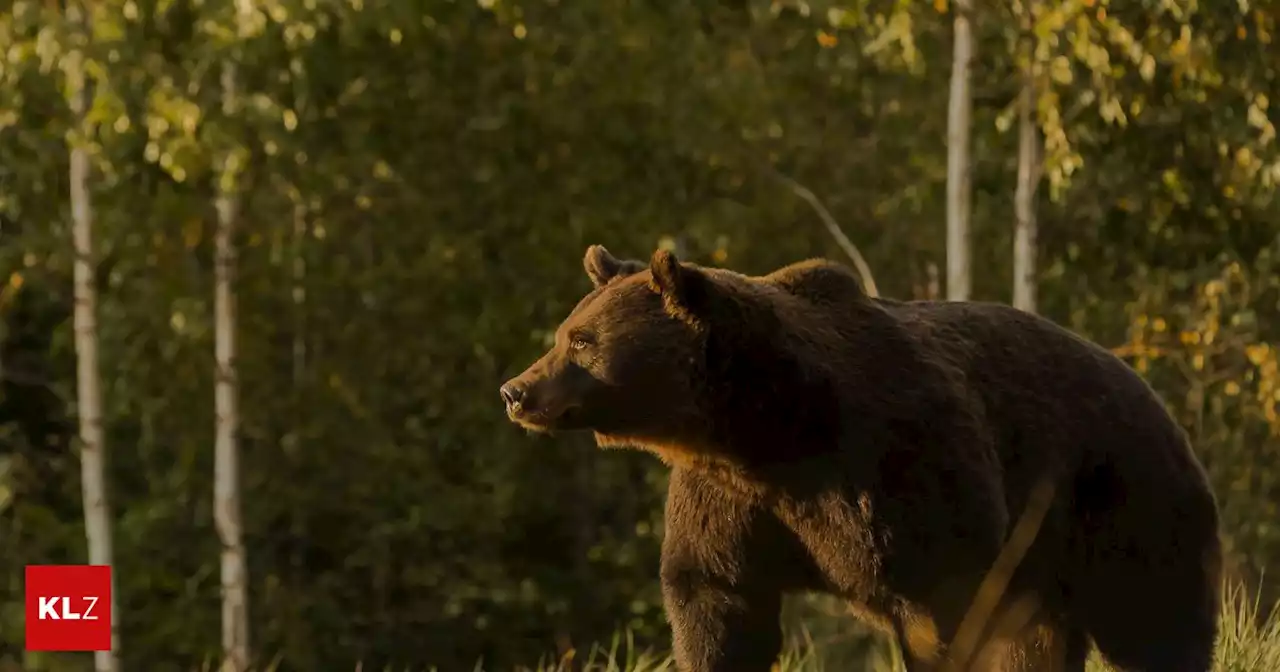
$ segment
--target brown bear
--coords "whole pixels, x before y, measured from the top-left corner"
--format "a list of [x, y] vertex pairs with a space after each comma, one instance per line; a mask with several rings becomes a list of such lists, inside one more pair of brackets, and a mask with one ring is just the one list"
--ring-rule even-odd
[[759, 277], [681, 262], [660, 249], [648, 264], [615, 259], [601, 246], [590, 247], [583, 262], [594, 286], [558, 329], [552, 350], [500, 389], [510, 420], [535, 431], [592, 430], [600, 446], [634, 446], [654, 452], [671, 466], [660, 576], [677, 666], [688, 672], [768, 670], [781, 651], [780, 606], [784, 593], [814, 590], [844, 597], [861, 617], [895, 637], [911, 670], [933, 669], [950, 659], [948, 649], [978, 589], [1040, 481], [1055, 486], [1041, 524], [988, 622], [1022, 624], [1012, 629], [982, 629], [990, 653], [976, 669], [1083, 671], [1090, 644], [1123, 670], [1204, 672], [1210, 670], [1217, 630], [1221, 555], [1216, 501], [1186, 437], [1151, 388], [1123, 360], [1049, 321], [1002, 305], [977, 302], [896, 301], [868, 297], [853, 273], [834, 263], [811, 259]]

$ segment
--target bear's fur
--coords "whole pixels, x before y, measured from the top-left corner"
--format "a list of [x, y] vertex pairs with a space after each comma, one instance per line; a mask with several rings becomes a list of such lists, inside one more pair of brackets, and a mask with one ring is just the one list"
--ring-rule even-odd
[[691, 672], [768, 670], [781, 650], [779, 612], [783, 593], [817, 590], [846, 598], [860, 616], [895, 636], [911, 670], [933, 669], [945, 656], [962, 618], [1040, 480], [1049, 480], [1055, 492], [1035, 539], [1015, 572], [991, 623], [1028, 604], [1034, 607], [1014, 632], [982, 631], [996, 655], [979, 669], [1082, 670], [1091, 641], [1112, 664], [1127, 670], [1203, 672], [1210, 669], [1217, 628], [1221, 555], [1215, 498], [1184, 434], [1146, 383], [1111, 353], [1039, 317], [993, 303], [872, 300], [845, 267], [815, 259], [757, 277], [680, 262], [661, 250], [648, 263], [616, 260], [601, 246], [591, 246], [583, 262], [594, 286], [559, 328], [553, 349], [501, 389], [510, 419], [534, 431], [592, 430], [601, 445], [630, 445], [654, 452], [672, 466], [660, 576], [678, 667]]

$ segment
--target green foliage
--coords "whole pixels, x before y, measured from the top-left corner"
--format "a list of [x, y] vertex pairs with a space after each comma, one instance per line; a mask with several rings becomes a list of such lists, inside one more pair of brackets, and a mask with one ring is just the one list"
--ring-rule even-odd
[[[429, 660], [447, 670], [551, 660], [627, 629], [638, 652], [667, 646], [656, 576], [664, 471], [645, 455], [597, 452], [583, 438], [529, 438], [504, 420], [495, 390], [543, 349], [547, 335], [588, 286], [578, 260], [589, 242], [640, 258], [660, 244], [678, 245], [691, 259], [758, 273], [809, 255], [841, 256], [810, 207], [773, 176], [776, 170], [816, 192], [867, 257], [886, 296], [923, 298], [942, 259], [946, 83], [950, 45], [948, 2], [561, 3], [518, 0], [270, 0], [112, 0], [92, 3], [93, 39], [72, 40], [56, 3], [14, 0], [0, 19], [0, 509], [0, 668], [22, 662], [18, 605], [23, 563], [83, 561], [71, 333], [67, 141], [88, 143], [102, 296], [99, 318], [124, 667], [172, 670], [196, 668], [219, 652], [217, 539], [212, 526], [212, 212], [217, 156], [234, 156], [246, 220], [237, 238], [244, 503], [254, 652], [282, 669], [395, 669]], [[1277, 83], [1276, 2], [1076, 1], [1037, 10], [1034, 37], [1047, 175], [1040, 206], [1040, 307], [1048, 316], [1130, 356], [1185, 423], [1212, 475], [1224, 513], [1234, 572], [1256, 586], [1280, 561], [1275, 525], [1280, 453], [1275, 417], [1279, 158], [1275, 138]], [[975, 299], [1008, 299], [1016, 134], [1007, 132], [1016, 94], [1019, 3], [996, 4], [976, 16], [974, 177]], [[73, 49], [83, 49], [95, 88], [87, 135], [71, 135], [62, 65]], [[875, 644], [836, 615], [798, 616], [823, 655], [859, 657]], [[229, 111], [220, 104], [220, 63], [237, 63], [244, 94]], [[80, 656], [25, 660], [24, 669], [76, 669]]]

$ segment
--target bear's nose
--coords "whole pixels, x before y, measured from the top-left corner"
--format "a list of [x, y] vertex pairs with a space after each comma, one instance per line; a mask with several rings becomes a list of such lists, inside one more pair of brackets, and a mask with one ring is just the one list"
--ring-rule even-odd
[[519, 409], [525, 395], [524, 390], [513, 382], [509, 382], [501, 386], [500, 391], [500, 395], [507, 409], [513, 411]]

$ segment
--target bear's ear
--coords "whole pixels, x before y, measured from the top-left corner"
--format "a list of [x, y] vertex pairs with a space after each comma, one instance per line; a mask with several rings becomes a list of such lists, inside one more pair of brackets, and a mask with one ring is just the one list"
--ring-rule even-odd
[[673, 253], [667, 250], [659, 249], [652, 256], [649, 267], [652, 274], [654, 288], [661, 294], [668, 309], [682, 317], [687, 317], [697, 312], [705, 297], [705, 278], [698, 269], [683, 267]]
[[615, 278], [629, 276], [644, 269], [644, 264], [638, 261], [617, 259], [603, 246], [598, 244], [589, 246], [584, 257], [584, 269], [595, 287], [601, 287]]

